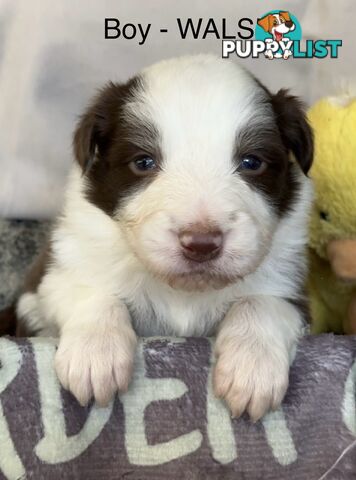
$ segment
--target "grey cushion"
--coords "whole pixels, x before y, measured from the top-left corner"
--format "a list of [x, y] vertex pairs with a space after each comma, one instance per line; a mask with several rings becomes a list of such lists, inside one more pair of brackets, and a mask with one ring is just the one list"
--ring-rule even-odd
[[246, 416], [233, 421], [223, 403], [213, 397], [210, 380], [211, 346], [209, 339], [149, 339], [141, 342], [137, 354], [133, 381], [128, 391], [104, 410], [93, 406], [82, 408], [69, 393], [60, 388], [53, 368], [54, 342], [48, 339], [20, 340], [0, 339], [0, 478], [16, 479], [21, 478], [58, 480], [65, 479], [102, 480], [130, 479], [139, 480], [215, 479], [279, 480], [356, 479], [356, 419], [355, 396], [356, 364], [356, 338], [325, 335], [318, 337], [304, 337], [290, 375], [290, 386], [282, 408], [253, 425]]
[[48, 230], [48, 222], [12, 220], [0, 219], [0, 310], [10, 304], [14, 299], [26, 270], [39, 250]]

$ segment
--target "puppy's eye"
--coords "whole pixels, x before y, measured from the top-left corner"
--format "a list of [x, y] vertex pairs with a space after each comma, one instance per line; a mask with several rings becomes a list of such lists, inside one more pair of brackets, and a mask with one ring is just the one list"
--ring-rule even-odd
[[329, 221], [329, 217], [328, 213], [324, 211], [320, 211], [319, 216], [320, 214], [320, 218], [324, 221]]
[[238, 170], [244, 173], [251, 175], [259, 175], [263, 173], [266, 169], [268, 164], [264, 161], [254, 156], [247, 156], [242, 159], [238, 168]]
[[150, 173], [156, 169], [157, 165], [154, 159], [148, 156], [143, 156], [134, 160], [129, 163], [130, 168], [133, 172], [134, 173], [138, 175], [145, 175]]

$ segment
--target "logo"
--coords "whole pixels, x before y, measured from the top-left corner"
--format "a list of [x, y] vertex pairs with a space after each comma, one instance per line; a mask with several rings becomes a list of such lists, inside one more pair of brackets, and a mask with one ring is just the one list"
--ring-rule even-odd
[[222, 42], [222, 54], [223, 58], [227, 58], [233, 53], [242, 58], [250, 57], [257, 58], [263, 55], [270, 60], [277, 59], [282, 59], [287, 60], [291, 57], [296, 58], [338, 58], [338, 48], [342, 46], [342, 40], [338, 39], [328, 40], [310, 40], [302, 41], [302, 31], [301, 26], [297, 18], [291, 13], [287, 11], [276, 10], [272, 10], [257, 19], [254, 33], [255, 39], [239, 40], [232, 41], [224, 39]]
[[285, 11], [271, 11], [261, 18], [257, 20], [255, 31], [255, 36], [256, 40], [263, 41], [266, 46], [265, 55], [268, 59], [279, 58], [288, 59], [292, 54], [292, 46], [294, 41], [301, 41], [302, 33], [300, 25], [295, 16]]

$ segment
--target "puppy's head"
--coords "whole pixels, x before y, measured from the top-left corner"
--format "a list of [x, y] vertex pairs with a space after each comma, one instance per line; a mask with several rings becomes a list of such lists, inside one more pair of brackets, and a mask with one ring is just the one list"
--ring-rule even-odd
[[259, 266], [269, 249], [275, 228], [292, 206], [302, 181], [312, 162], [312, 135], [298, 100], [282, 91], [273, 96], [244, 70], [232, 63], [208, 55], [170, 60], [154, 65], [124, 85], [110, 84], [102, 90], [82, 118], [74, 137], [74, 151], [85, 178], [87, 199], [119, 223], [131, 251], [150, 273], [176, 288], [198, 290], [223, 287], [251, 273]]
[[283, 35], [295, 29], [295, 23], [291, 20], [289, 12], [281, 11], [276, 14], [269, 14], [263, 17], [257, 21], [258, 25], [262, 27], [265, 31], [271, 34], [279, 41], [283, 38]]

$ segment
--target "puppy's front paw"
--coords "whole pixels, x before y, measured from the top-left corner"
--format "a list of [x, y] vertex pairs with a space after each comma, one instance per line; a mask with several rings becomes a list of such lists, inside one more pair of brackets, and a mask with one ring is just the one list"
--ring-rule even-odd
[[73, 332], [64, 334], [61, 338], [55, 358], [55, 366], [58, 377], [63, 387], [71, 392], [82, 406], [86, 405], [93, 396], [98, 406], [105, 406], [109, 403], [116, 391], [126, 391], [131, 378], [136, 342], [136, 337], [132, 329], [123, 328], [100, 333], [92, 329], [78, 333]]
[[234, 417], [238, 417], [246, 410], [254, 422], [262, 417], [270, 410], [274, 410], [279, 407], [285, 395], [288, 385], [289, 364], [287, 355], [266, 350], [261, 352], [256, 345], [246, 345], [236, 339], [228, 341], [226, 345], [220, 345], [217, 351], [217, 362], [214, 369], [213, 384], [215, 394], [225, 400]]

